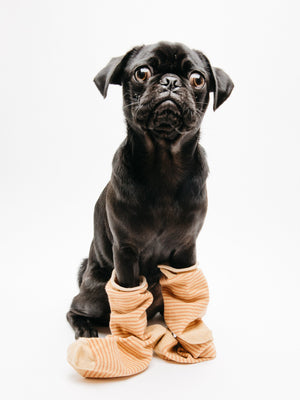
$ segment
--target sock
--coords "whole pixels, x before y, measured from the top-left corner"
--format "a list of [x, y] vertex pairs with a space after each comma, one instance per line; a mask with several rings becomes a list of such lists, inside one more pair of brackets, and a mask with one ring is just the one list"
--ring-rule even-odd
[[117, 284], [115, 280], [114, 270], [112, 276], [106, 287], [111, 309], [110, 328], [112, 334], [102, 338], [80, 338], [68, 347], [68, 361], [78, 373], [84, 377], [95, 378], [122, 377], [136, 374], [146, 369], [151, 361], [153, 353], [153, 347], [166, 332], [166, 328], [159, 325], [154, 325], [147, 328], [147, 322], [146, 309], [149, 307], [153, 300], [152, 294], [147, 290], [148, 286], [145, 277], [142, 277], [140, 286], [132, 288], [124, 288]]
[[181, 363], [197, 363], [215, 358], [216, 353], [211, 331], [207, 327], [202, 320], [206, 310], [209, 300], [209, 295], [207, 282], [201, 270], [197, 268], [197, 264], [183, 269], [173, 268], [169, 266], [161, 265], [158, 266], [164, 275], [160, 281], [164, 303], [164, 319], [169, 329], [155, 346], [154, 350], [160, 357]]

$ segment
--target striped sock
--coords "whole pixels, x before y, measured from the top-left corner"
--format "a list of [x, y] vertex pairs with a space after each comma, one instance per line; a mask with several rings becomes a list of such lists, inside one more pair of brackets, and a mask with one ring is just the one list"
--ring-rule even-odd
[[167, 329], [159, 325], [155, 325], [151, 326], [146, 329], [147, 323], [146, 310], [153, 301], [152, 295], [147, 289], [148, 285], [144, 276], [140, 285], [134, 288], [123, 288], [115, 282], [115, 275], [113, 271], [112, 277], [106, 287], [111, 309], [110, 327], [112, 334], [102, 338], [80, 338], [68, 347], [68, 361], [78, 373], [84, 377], [95, 378], [102, 378], [128, 376], [136, 374], [146, 369], [151, 361], [153, 353], [153, 347], [158, 340], [164, 335]]
[[181, 363], [197, 363], [215, 358], [216, 354], [211, 331], [207, 327], [202, 320], [206, 310], [209, 300], [208, 286], [205, 278], [201, 270], [197, 268], [197, 264], [184, 269], [178, 269], [163, 265], [158, 266], [161, 270], [164, 276], [160, 281], [164, 303], [164, 319], [170, 331], [167, 331], [160, 341], [156, 343], [154, 350], [160, 357]]

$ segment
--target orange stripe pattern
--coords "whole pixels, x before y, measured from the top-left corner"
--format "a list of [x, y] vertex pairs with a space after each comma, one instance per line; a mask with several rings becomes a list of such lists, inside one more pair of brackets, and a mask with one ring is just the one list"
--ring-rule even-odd
[[153, 301], [152, 295], [147, 289], [147, 283], [145, 277], [139, 287], [129, 289], [123, 288], [116, 283], [113, 276], [107, 284], [106, 289], [109, 299], [111, 310], [110, 328], [112, 333], [104, 338], [81, 338], [69, 346], [68, 353], [68, 361], [78, 373], [84, 377], [93, 378], [98, 378], [119, 377], [137, 374], [147, 368], [152, 358], [154, 345], [161, 337], [165, 332], [165, 328], [159, 325], [150, 327], [146, 330], [147, 323], [146, 310]]
[[202, 271], [198, 269], [197, 264], [191, 267], [183, 269], [176, 269], [169, 266], [162, 265], [158, 266], [161, 270], [164, 276], [160, 281], [164, 303], [164, 319], [170, 331], [167, 331], [160, 341], [155, 345], [154, 350], [160, 357], [181, 363], [197, 363], [215, 358], [216, 354], [215, 348], [211, 331], [207, 327], [202, 320], [207, 308], [209, 297], [208, 286]]

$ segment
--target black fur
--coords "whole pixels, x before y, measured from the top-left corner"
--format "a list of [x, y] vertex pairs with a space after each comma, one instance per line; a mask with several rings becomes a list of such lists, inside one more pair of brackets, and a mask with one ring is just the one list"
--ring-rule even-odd
[[[206, 180], [208, 173], [205, 152], [198, 142], [200, 135], [200, 125], [209, 101], [209, 92], [214, 92], [214, 109], [220, 106], [232, 92], [233, 84], [228, 75], [220, 69], [212, 68], [208, 60], [201, 52], [192, 50], [181, 44], [162, 42], [155, 45], [134, 48], [124, 56], [113, 59], [95, 78], [95, 83], [105, 98], [110, 83], [123, 85], [124, 111], [127, 124], [127, 137], [114, 155], [111, 179], [97, 201], [94, 212], [94, 236], [90, 249], [89, 257], [82, 262], [78, 276], [80, 292], [73, 300], [67, 317], [75, 332], [75, 336], [97, 336], [97, 326], [108, 324], [110, 311], [105, 286], [115, 267], [118, 283], [124, 287], [138, 286], [140, 274], [145, 276], [155, 301], [147, 311], [149, 318], [164, 310], [159, 283], [160, 273], [157, 264], [167, 264], [177, 268], [189, 267], [196, 262], [196, 239], [203, 224], [207, 208]], [[205, 78], [205, 85], [200, 89], [192, 86], [189, 79], [190, 73], [197, 71]], [[135, 71], [142, 66], [150, 69], [152, 76], [144, 82], [137, 81]]]

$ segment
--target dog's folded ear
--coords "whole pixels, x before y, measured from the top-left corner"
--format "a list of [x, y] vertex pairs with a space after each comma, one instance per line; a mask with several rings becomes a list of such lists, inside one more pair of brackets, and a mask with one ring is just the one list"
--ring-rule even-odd
[[197, 53], [204, 62], [206, 62], [207, 66], [211, 71], [211, 78], [210, 92], [214, 92], [214, 97], [213, 110], [215, 111], [230, 95], [234, 87], [234, 85], [229, 75], [219, 68], [212, 67], [207, 57], [200, 51], [196, 50]]
[[103, 96], [105, 98], [107, 94], [108, 86], [110, 83], [115, 84], [121, 84], [121, 73], [123, 56], [120, 57], [112, 58], [108, 64], [98, 73], [94, 79], [94, 82], [99, 90]]
[[94, 79], [94, 82], [104, 98], [106, 97], [109, 84], [115, 84], [122, 85], [122, 80], [124, 69], [130, 57], [137, 52], [139, 48], [135, 47], [123, 56], [112, 58], [108, 64], [98, 73]]
[[213, 110], [215, 111], [230, 95], [234, 87], [234, 85], [229, 75], [219, 68], [212, 67], [212, 71], [214, 79], [214, 87], [212, 91], [214, 92], [214, 99]]

